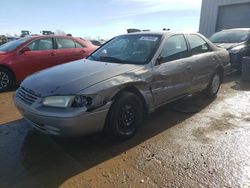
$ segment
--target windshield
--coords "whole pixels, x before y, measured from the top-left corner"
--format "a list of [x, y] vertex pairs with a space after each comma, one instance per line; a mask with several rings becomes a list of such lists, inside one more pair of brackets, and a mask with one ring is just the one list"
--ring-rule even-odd
[[1, 46], [0, 47], [0, 52], [7, 52], [11, 51], [15, 49], [19, 46], [24, 43], [30, 39], [30, 37], [26, 37], [28, 38], [24, 38], [12, 41], [5, 44]]
[[239, 43], [247, 41], [249, 37], [249, 31], [241, 30], [232, 30], [230, 31], [223, 31], [216, 33], [210, 38], [211, 42], [216, 43]]
[[89, 60], [108, 62], [126, 64], [144, 64], [148, 63], [153, 56], [160, 41], [161, 37], [161, 35], [154, 35], [146, 34], [144, 35], [140, 34], [136, 34], [134, 35], [128, 35], [120, 36], [116, 37], [110, 41], [100, 48], [90, 56], [88, 58]]

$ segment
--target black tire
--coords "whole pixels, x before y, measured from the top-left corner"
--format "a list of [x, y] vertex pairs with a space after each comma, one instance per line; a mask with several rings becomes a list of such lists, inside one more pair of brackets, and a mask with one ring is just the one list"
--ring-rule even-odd
[[118, 97], [117, 97], [112, 106], [108, 115], [104, 131], [105, 131], [106, 136], [113, 140], [125, 140], [130, 138], [135, 135], [135, 134], [143, 119], [143, 105], [140, 99], [135, 94], [128, 92], [124, 92]]
[[204, 94], [208, 97], [212, 98], [216, 96], [220, 88], [220, 87], [222, 80], [221, 76], [219, 72], [215, 72], [217, 73], [214, 73], [210, 80], [210, 81], [207, 87], [204, 91]]
[[14, 82], [14, 79], [12, 74], [8, 69], [0, 67], [0, 92], [3, 91], [4, 91], [12, 87]]

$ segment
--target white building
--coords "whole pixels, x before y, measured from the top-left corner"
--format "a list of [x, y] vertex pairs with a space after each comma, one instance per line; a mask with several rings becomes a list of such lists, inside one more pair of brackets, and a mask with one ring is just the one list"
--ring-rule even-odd
[[201, 16], [200, 21], [200, 25], [199, 32], [206, 36], [207, 37], [209, 37], [216, 32], [221, 30], [224, 29], [240, 27], [245, 27], [250, 28], [250, 0], [202, 0]]

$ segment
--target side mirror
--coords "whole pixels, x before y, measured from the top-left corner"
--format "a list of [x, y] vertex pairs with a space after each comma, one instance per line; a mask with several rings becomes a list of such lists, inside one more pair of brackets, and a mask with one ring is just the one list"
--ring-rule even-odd
[[22, 54], [28, 51], [32, 51], [31, 50], [30, 48], [26, 46], [27, 47], [25, 47], [20, 50], [20, 54]]
[[156, 66], [161, 64], [163, 61], [163, 57], [159, 56], [156, 60], [155, 66], [156, 64]]

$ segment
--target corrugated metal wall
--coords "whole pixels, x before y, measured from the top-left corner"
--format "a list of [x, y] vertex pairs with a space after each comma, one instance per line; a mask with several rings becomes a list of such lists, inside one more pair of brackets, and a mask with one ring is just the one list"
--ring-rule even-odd
[[[245, 3], [249, 3], [250, 1], [250, 0], [202, 0], [202, 5], [201, 12], [200, 23], [199, 32], [206, 36], [206, 37], [210, 37], [211, 35], [215, 33], [218, 13], [219, 6], [231, 5], [236, 4]], [[240, 12], [239, 13], [240, 15]]]

